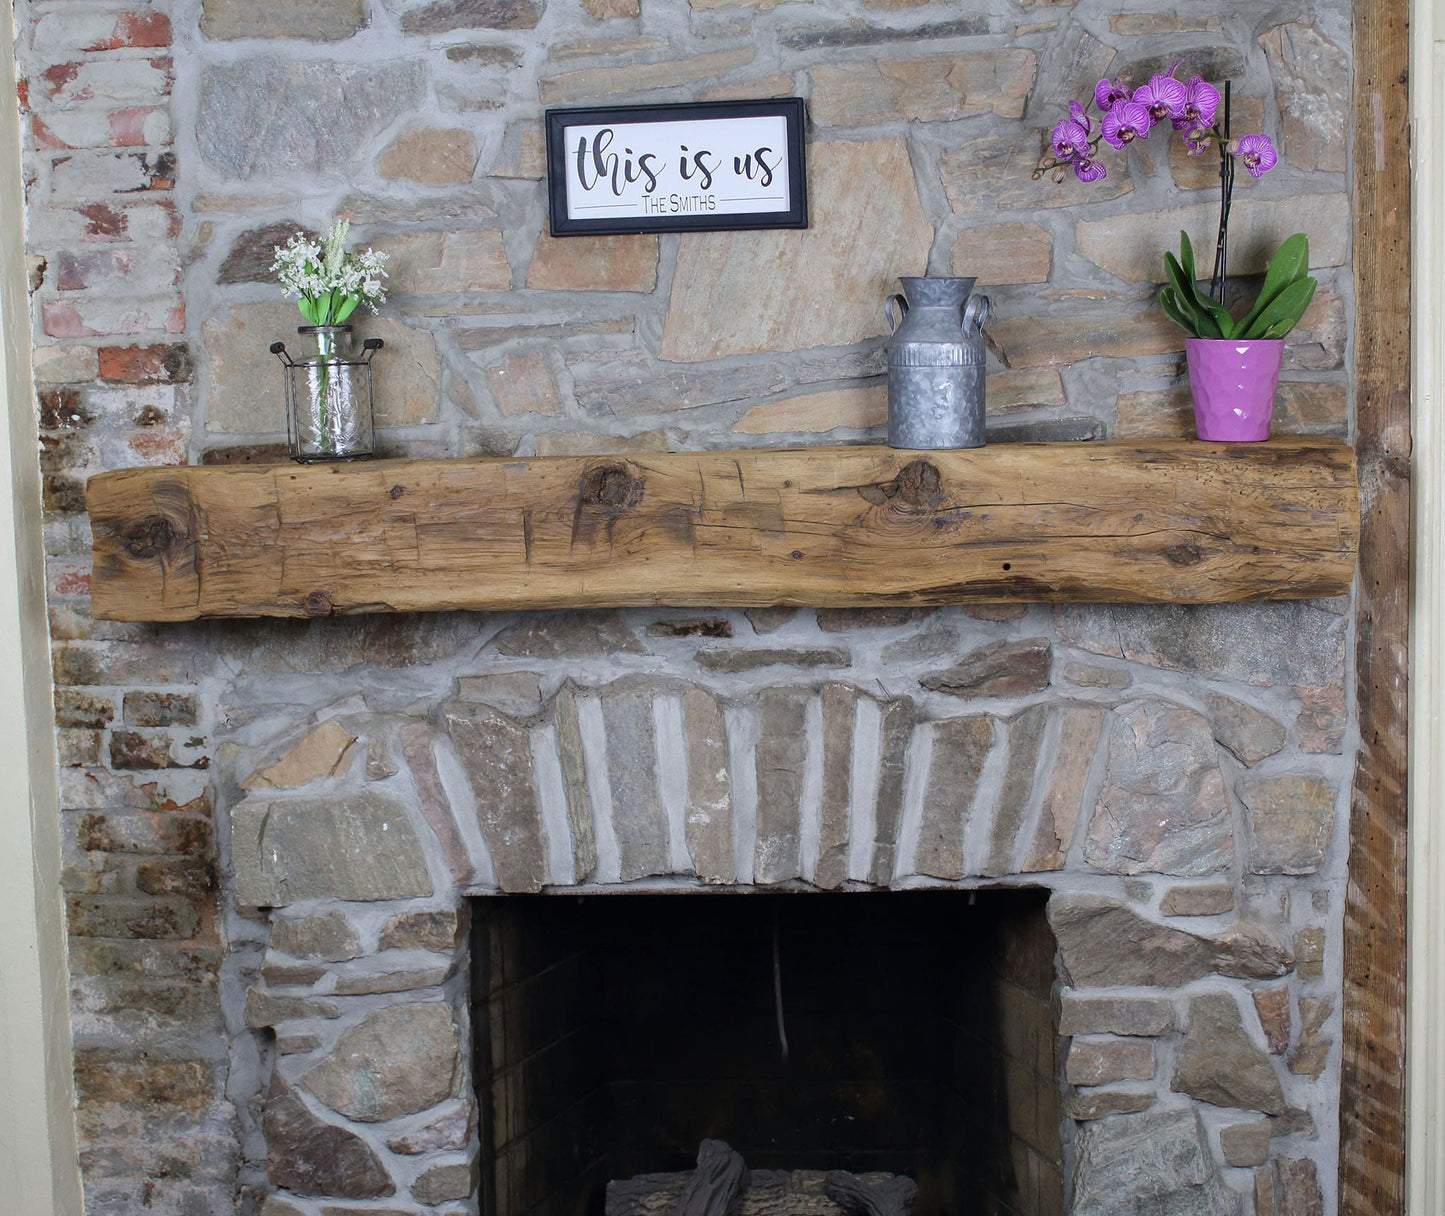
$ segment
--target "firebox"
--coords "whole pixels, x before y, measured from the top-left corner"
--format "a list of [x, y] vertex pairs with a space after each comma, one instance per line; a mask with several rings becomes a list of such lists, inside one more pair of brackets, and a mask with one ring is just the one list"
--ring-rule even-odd
[[907, 1174], [919, 1184], [915, 1216], [1004, 1212], [1038, 1216], [1063, 1210], [1055, 943], [1044, 915], [1045, 892], [1030, 890], [780, 893], [734, 892], [499, 896], [476, 899], [472, 919], [474, 1070], [482, 1113], [482, 1211], [488, 1216], [601, 1216], [609, 1180], [692, 1168], [703, 1138], [724, 1139], [755, 1169]]

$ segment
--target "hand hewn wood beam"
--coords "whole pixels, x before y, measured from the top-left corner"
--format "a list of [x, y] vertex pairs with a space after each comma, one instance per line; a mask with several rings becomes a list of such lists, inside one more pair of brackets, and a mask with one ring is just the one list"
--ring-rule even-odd
[[1354, 6], [1354, 71], [1352, 185], [1357, 443], [1362, 474], [1363, 529], [1366, 536], [1356, 608], [1356, 677], [1360, 739], [1351, 810], [1348, 884], [1345, 896], [1338, 1211], [1387, 1216], [1405, 1212], [1407, 908], [1408, 849], [1415, 846], [1407, 805], [1410, 625], [1411, 261], [1411, 179], [1408, 0], [1376, 0]]
[[1357, 560], [1358, 516], [1353, 452], [1339, 441], [1310, 438], [1231, 446], [1178, 441], [1015, 445], [922, 454], [877, 447], [661, 454], [647, 456], [380, 462], [360, 465], [136, 469], [97, 475], [89, 485], [94, 540], [93, 612], [124, 621], [429, 610], [585, 607], [941, 604], [989, 601], [1214, 602], [1343, 594]]

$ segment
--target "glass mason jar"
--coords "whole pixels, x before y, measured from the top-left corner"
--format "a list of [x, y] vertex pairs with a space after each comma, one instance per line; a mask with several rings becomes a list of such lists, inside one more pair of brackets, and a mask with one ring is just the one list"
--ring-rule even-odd
[[285, 369], [288, 441], [291, 458], [299, 462], [360, 459], [374, 455], [374, 424], [371, 367], [372, 355], [384, 345], [381, 339], [366, 339], [360, 357], [352, 356], [352, 325], [298, 327], [298, 334], [315, 342], [315, 357], [294, 360], [281, 342], [273, 344], [270, 351], [281, 359]]

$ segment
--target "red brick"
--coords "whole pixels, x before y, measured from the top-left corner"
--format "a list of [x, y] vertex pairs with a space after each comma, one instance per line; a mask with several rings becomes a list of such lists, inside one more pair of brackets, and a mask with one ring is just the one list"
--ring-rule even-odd
[[43, 430], [64, 430], [84, 427], [92, 421], [93, 417], [82, 401], [79, 390], [72, 387], [62, 387], [38, 393], [38, 400], [40, 409], [39, 424]]
[[100, 336], [88, 327], [73, 304], [64, 301], [52, 300], [43, 302], [42, 307], [43, 328], [46, 334], [53, 337], [67, 338]]
[[132, 384], [174, 384], [188, 381], [194, 369], [188, 346], [183, 343], [146, 346], [106, 346], [98, 349], [100, 378], [112, 382]]
[[171, 755], [171, 740], [168, 735], [151, 736], [135, 731], [117, 731], [112, 734], [110, 749], [111, 767], [122, 770], [155, 769], [182, 767]]
[[208, 818], [184, 813], [143, 811], [134, 813], [107, 814], [96, 812], [84, 813], [75, 821], [76, 843], [85, 852], [197, 857], [209, 857], [212, 840], [212, 827]]
[[144, 691], [130, 691], [125, 694], [123, 703], [124, 719], [128, 725], [146, 727], [187, 726], [197, 723], [199, 708], [197, 697], [190, 694]]
[[70, 932], [76, 936], [130, 939], [183, 939], [195, 936], [199, 928], [199, 918], [196, 910], [187, 904], [100, 896], [88, 898], [72, 897], [66, 900]]
[[188, 859], [166, 858], [141, 862], [136, 868], [136, 883], [139, 890], [150, 895], [170, 895], [194, 898], [214, 891], [218, 883], [214, 868], [209, 862]]
[[172, 42], [172, 30], [168, 15], [157, 12], [128, 12], [120, 15], [111, 39], [85, 48], [90, 51], [117, 49], [123, 47], [153, 48], [170, 46]]
[[49, 574], [50, 587], [53, 594], [64, 596], [72, 595], [87, 596], [91, 593], [91, 576], [89, 563], [61, 563], [57, 562], [52, 564]]

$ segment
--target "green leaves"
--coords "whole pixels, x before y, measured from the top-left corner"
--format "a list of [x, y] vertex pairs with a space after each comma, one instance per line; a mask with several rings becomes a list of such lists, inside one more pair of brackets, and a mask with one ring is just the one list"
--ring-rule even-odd
[[1318, 282], [1308, 275], [1308, 242], [1306, 234], [1296, 233], [1281, 244], [1269, 266], [1261, 292], [1252, 310], [1237, 322], [1226, 309], [1198, 290], [1192, 245], [1186, 232], [1181, 231], [1180, 258], [1164, 253], [1169, 284], [1161, 292], [1160, 305], [1167, 316], [1195, 337], [1252, 340], [1281, 338], [1293, 329], [1309, 306]]

